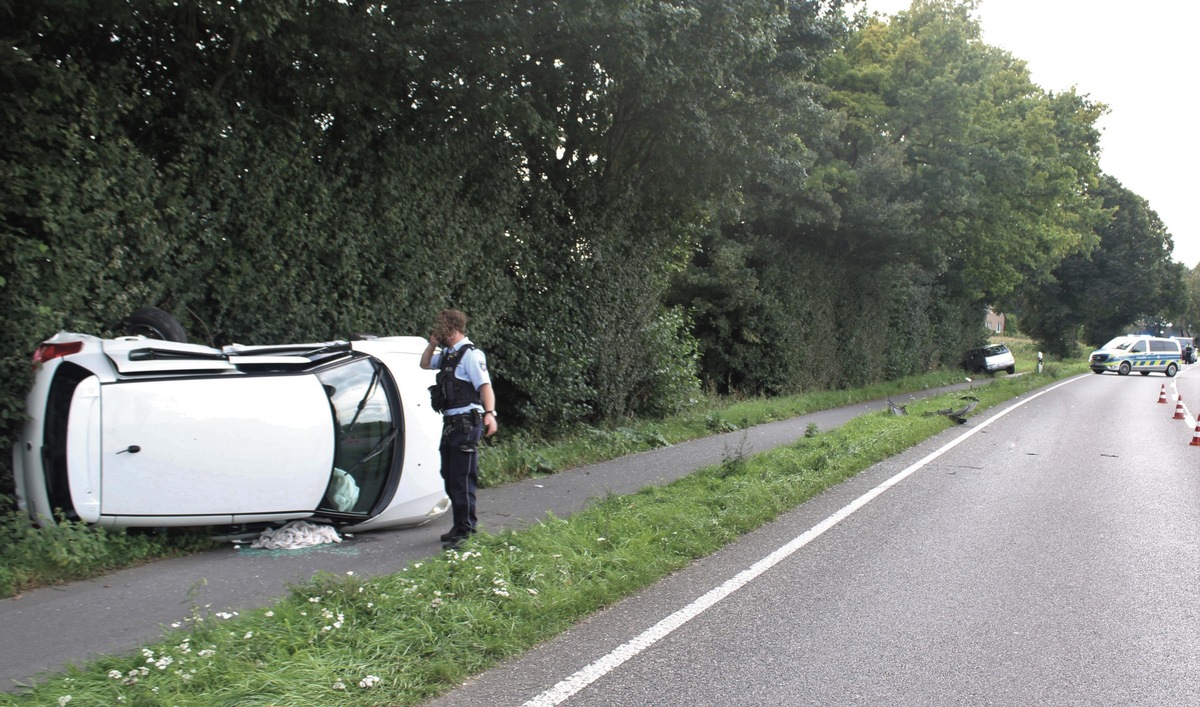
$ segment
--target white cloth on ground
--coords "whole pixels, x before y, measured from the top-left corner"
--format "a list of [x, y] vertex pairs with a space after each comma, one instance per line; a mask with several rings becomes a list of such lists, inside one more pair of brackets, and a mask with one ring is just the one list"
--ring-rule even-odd
[[293, 521], [281, 527], [264, 530], [256, 540], [251, 543], [251, 548], [272, 549], [296, 549], [331, 543], [340, 543], [341, 539], [332, 526], [312, 524], [306, 521]]

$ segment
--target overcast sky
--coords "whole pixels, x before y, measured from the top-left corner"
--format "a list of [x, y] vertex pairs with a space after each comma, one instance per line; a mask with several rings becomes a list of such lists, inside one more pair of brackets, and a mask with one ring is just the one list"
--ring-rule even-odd
[[[1190, 174], [1200, 160], [1196, 131], [1198, 101], [1195, 96], [1198, 67], [1194, 36], [1200, 23], [1200, 2], [1189, 0], [982, 0], [978, 14], [986, 43], [1004, 48], [1028, 63], [1034, 81], [1046, 90], [1063, 91], [1073, 87], [1093, 100], [1107, 105], [1110, 112], [1101, 119], [1101, 169], [1149, 202], [1173, 238], [1175, 259], [1192, 268], [1200, 264], [1200, 195]], [[910, 0], [865, 0], [867, 9], [887, 14], [909, 9]]]

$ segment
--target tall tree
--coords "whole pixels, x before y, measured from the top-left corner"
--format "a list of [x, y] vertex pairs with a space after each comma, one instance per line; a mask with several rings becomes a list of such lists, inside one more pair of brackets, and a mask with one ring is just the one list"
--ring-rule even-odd
[[1097, 175], [1098, 133], [1094, 124], [1103, 109], [1072, 93], [1048, 95], [1032, 82], [1025, 64], [1003, 50], [983, 44], [973, 2], [918, 0], [887, 23], [870, 18], [829, 66], [826, 77], [849, 117], [854, 156], [885, 153], [878, 146], [881, 141], [902, 152], [909, 174], [904, 196], [919, 207], [908, 253], [931, 263], [953, 292], [985, 302], [1002, 302], [1023, 280], [1048, 271], [1067, 254], [1091, 247], [1092, 227], [1100, 213], [1088, 195]]
[[1033, 285], [1025, 295], [1022, 308], [1022, 328], [1055, 354], [1068, 355], [1073, 353], [1080, 330], [1085, 341], [1092, 345], [1099, 345], [1144, 319], [1171, 320], [1185, 312], [1186, 290], [1183, 266], [1172, 261], [1173, 242], [1161, 220], [1144, 199], [1124, 187], [1113, 177], [1105, 175], [1094, 193], [1111, 217], [1097, 229], [1097, 245], [1088, 253], [1070, 255], [1050, 274]]

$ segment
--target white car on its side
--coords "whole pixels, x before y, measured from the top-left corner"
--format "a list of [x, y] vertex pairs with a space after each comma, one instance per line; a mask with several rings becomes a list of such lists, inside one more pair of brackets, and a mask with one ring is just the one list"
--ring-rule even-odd
[[52, 522], [57, 514], [95, 524], [126, 527], [213, 526], [248, 528], [305, 519], [336, 525], [346, 531], [418, 525], [438, 517], [449, 508], [440, 474], [441, 417], [431, 409], [428, 390], [435, 374], [418, 366], [426, 341], [416, 337], [392, 337], [308, 344], [214, 347], [135, 336], [108, 339], [62, 332], [42, 343], [34, 354], [37, 378], [27, 400], [28, 419], [13, 452], [18, 504], [40, 523]]

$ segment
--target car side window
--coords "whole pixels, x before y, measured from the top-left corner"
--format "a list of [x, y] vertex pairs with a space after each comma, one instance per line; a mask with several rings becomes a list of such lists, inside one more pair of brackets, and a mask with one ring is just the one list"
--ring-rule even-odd
[[1133, 353], [1143, 353], [1147, 352], [1146, 341], [1138, 341], [1131, 347], [1130, 352]]

